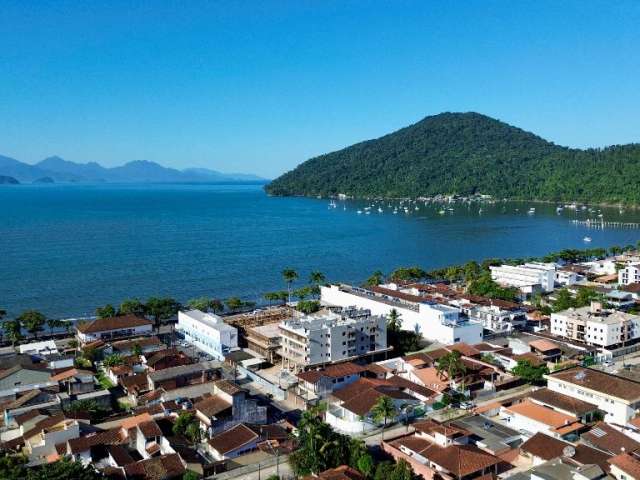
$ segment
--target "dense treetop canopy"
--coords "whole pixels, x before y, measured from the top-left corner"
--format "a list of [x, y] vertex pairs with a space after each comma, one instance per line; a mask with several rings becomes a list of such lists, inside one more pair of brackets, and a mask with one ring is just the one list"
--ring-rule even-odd
[[312, 158], [265, 186], [267, 192], [274, 195], [332, 196], [340, 193], [357, 197], [414, 197], [442, 194], [488, 194], [498, 198], [607, 202], [640, 203], [640, 143], [589, 150], [572, 149], [556, 145], [530, 133], [478, 113], [444, 113], [427, 117], [412, 125], [377, 139], [362, 142], [338, 151]]

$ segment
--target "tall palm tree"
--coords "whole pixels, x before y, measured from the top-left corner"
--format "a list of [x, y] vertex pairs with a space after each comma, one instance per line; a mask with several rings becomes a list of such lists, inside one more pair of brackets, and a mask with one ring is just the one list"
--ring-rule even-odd
[[320, 285], [325, 283], [326, 279], [325, 275], [319, 271], [312, 271], [309, 277], [309, 283], [312, 284], [311, 291], [314, 295], [320, 296]]
[[442, 378], [442, 374], [446, 372], [448, 380], [451, 381], [466, 373], [466, 367], [461, 357], [460, 351], [453, 351], [437, 359], [436, 371]]
[[291, 300], [291, 287], [293, 282], [298, 279], [298, 273], [294, 270], [290, 268], [286, 269], [282, 271], [282, 276], [284, 280], [287, 285], [288, 291], [288, 301], [290, 304]]
[[401, 314], [394, 308], [392, 308], [389, 313], [388, 317], [388, 322], [387, 324], [389, 329], [395, 331], [399, 331], [401, 328]]
[[394, 418], [397, 414], [397, 409], [391, 398], [385, 395], [379, 397], [374, 405], [371, 410], [372, 415], [374, 420], [378, 422], [383, 421], [383, 428], [381, 434], [381, 441], [384, 441], [384, 431], [386, 428], [388, 419]]

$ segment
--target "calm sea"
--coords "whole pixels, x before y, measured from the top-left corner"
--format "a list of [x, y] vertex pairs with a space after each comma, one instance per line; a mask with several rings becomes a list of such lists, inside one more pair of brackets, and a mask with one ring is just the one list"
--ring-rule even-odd
[[[91, 315], [97, 305], [120, 302], [123, 298], [171, 295], [181, 301], [203, 295], [224, 298], [234, 295], [256, 301], [266, 291], [285, 288], [280, 273], [285, 266], [295, 268], [305, 282], [311, 270], [321, 270], [331, 281], [360, 282], [377, 268], [387, 272], [398, 266], [417, 264], [427, 269], [482, 258], [538, 255], [568, 247], [584, 248], [584, 236], [592, 237], [591, 247], [634, 244], [640, 239], [640, 229], [615, 229], [595, 230], [573, 225], [570, 219], [596, 217], [599, 212], [565, 210], [557, 215], [554, 205], [535, 205], [535, 215], [526, 214], [531, 205], [510, 203], [478, 206], [457, 205], [442, 215], [439, 206], [412, 205], [408, 214], [402, 208], [394, 215], [388, 201], [366, 214], [367, 202], [339, 202], [331, 209], [327, 200], [267, 197], [257, 185], [76, 185], [0, 186], [0, 307], [14, 314], [31, 307], [55, 317]], [[640, 221], [638, 213], [610, 209], [600, 212], [606, 220]]]

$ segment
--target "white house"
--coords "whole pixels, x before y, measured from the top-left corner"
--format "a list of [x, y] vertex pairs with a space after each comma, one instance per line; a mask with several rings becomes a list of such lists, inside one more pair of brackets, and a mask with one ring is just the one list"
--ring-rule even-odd
[[618, 283], [621, 285], [627, 285], [640, 282], [640, 263], [635, 263], [633, 264], [629, 264], [623, 268], [618, 271]]
[[527, 263], [517, 266], [510, 265], [490, 266], [492, 279], [497, 283], [503, 285], [517, 288], [524, 294], [530, 294], [540, 289], [545, 292], [550, 292], [554, 290], [556, 275], [556, 265], [552, 263]]
[[344, 285], [321, 286], [321, 299], [324, 304], [345, 307], [353, 306], [364, 309], [370, 310], [373, 315], [388, 316], [393, 309], [400, 315], [401, 329], [418, 332], [426, 339], [447, 344], [462, 342], [472, 344], [482, 342], [483, 326], [479, 322], [469, 321], [466, 317], [460, 316], [460, 309], [430, 303], [425, 299], [412, 295], [408, 295], [388, 289], [384, 289], [386, 293], [375, 293], [370, 290]]
[[602, 411], [606, 413], [604, 421], [624, 425], [635, 416], [640, 404], [640, 383], [597, 370], [577, 366], [546, 375], [548, 389], [595, 405]]
[[238, 350], [238, 334], [236, 328], [225, 323], [221, 317], [217, 315], [203, 312], [199, 310], [190, 310], [178, 312], [178, 323], [177, 327], [185, 336], [186, 341], [194, 345], [201, 350], [218, 360], [224, 360], [225, 355], [234, 350]]

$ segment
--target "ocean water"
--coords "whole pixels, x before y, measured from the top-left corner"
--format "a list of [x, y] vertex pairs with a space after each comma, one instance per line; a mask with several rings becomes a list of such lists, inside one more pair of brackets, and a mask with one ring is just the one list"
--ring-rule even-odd
[[419, 265], [426, 269], [491, 257], [517, 257], [537, 255], [570, 247], [585, 248], [584, 236], [592, 237], [589, 247], [634, 244], [640, 239], [640, 229], [612, 228], [597, 230], [571, 224], [571, 219], [603, 216], [604, 220], [640, 222], [639, 212], [604, 209], [600, 212], [566, 210], [557, 215], [554, 205], [535, 205], [536, 215], [527, 215], [531, 203], [501, 203], [483, 206], [480, 214], [478, 205], [454, 205], [453, 210], [439, 215], [440, 205], [423, 205], [393, 214], [388, 202], [382, 203], [383, 214], [374, 207], [366, 214], [367, 201], [344, 201], [331, 208], [327, 200], [267, 197], [258, 185], [22, 185], [0, 187], [0, 306], [14, 315], [27, 308], [36, 308], [53, 317], [92, 315], [97, 305], [120, 302], [124, 298], [169, 295], [183, 301], [201, 295], [223, 298], [236, 295], [248, 300], [260, 300], [262, 292], [286, 288], [280, 276], [284, 267], [298, 270], [303, 284], [312, 270], [320, 270], [332, 281], [360, 282], [377, 268], [387, 272], [398, 266]]

